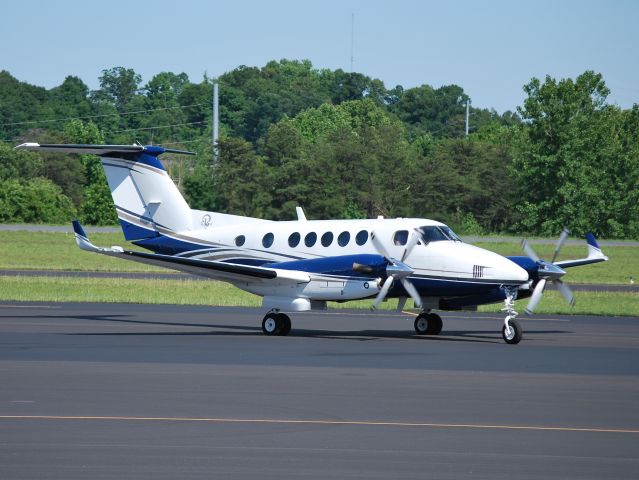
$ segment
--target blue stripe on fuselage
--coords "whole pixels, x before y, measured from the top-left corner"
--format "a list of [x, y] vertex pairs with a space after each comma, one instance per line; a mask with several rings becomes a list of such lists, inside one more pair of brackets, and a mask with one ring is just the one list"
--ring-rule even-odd
[[[387, 263], [384, 257], [380, 255], [370, 254], [357, 254], [353, 255], [348, 255], [296, 260], [292, 261], [268, 263], [263, 266], [287, 270], [293, 270], [311, 273], [316, 273], [349, 277], [363, 277], [378, 276], [384, 274]], [[353, 270], [354, 264], [359, 264], [371, 268], [372, 272], [357, 272]]]

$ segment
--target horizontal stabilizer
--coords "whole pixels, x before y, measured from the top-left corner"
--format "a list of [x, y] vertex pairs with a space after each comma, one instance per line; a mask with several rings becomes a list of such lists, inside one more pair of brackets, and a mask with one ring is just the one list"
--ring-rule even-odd
[[165, 153], [177, 153], [191, 155], [195, 154], [192, 152], [164, 148], [159, 146], [144, 146], [139, 144], [129, 145], [109, 145], [87, 144], [50, 144], [28, 143], [24, 143], [15, 147], [17, 149], [22, 149], [63, 153], [92, 154], [102, 156], [107, 156], [112, 153], [125, 153], [133, 154], [143, 152], [156, 156]]
[[588, 251], [588, 256], [582, 259], [559, 261], [554, 264], [561, 268], [566, 268], [585, 265], [607, 261], [608, 257], [604, 255], [593, 234], [589, 232], [586, 236], [586, 239]]

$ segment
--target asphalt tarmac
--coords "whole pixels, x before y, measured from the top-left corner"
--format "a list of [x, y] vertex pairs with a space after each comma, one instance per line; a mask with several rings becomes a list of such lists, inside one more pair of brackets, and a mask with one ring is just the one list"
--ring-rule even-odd
[[357, 478], [367, 479], [548, 478], [636, 479], [639, 468], [639, 319], [575, 316], [522, 318], [525, 338], [516, 347], [502, 342], [500, 316], [474, 313], [444, 313], [444, 330], [439, 337], [418, 337], [412, 333], [412, 316], [385, 312], [337, 311], [291, 315], [294, 328], [288, 337], [265, 337], [260, 332], [261, 313], [256, 309], [147, 305], [70, 304], [0, 304], [0, 479], [222, 478], [299, 479]]

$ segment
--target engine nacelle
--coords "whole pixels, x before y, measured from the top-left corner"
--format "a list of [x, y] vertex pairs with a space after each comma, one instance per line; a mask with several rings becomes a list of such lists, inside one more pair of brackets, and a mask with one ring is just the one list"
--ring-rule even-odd
[[302, 293], [305, 296], [314, 300], [340, 301], [345, 300], [353, 300], [366, 298], [374, 296], [378, 293], [380, 288], [379, 281], [374, 279], [350, 280], [344, 280], [327, 277], [322, 278], [313, 278], [308, 284], [304, 286]]

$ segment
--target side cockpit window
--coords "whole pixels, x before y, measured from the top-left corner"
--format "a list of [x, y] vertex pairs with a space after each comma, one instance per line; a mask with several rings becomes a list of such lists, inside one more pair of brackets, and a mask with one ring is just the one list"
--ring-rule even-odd
[[393, 236], [393, 244], [397, 246], [401, 246], [406, 245], [408, 241], [409, 233], [407, 230], [400, 230], [402, 231], [397, 231]]

